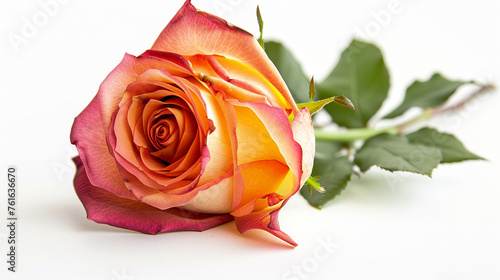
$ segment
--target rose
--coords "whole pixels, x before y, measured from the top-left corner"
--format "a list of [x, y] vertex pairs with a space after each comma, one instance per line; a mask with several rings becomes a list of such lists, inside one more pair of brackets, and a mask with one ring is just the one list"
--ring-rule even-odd
[[314, 134], [309, 113], [306, 108], [299, 110], [280, 75], [253, 36], [217, 17], [197, 10], [188, 0], [163, 31], [150, 50], [137, 57], [126, 54], [121, 62], [102, 83], [96, 96], [75, 120], [71, 133], [71, 142], [77, 146], [79, 156], [74, 159], [77, 169], [74, 181], [75, 190], [86, 210], [88, 218], [95, 221], [150, 234], [178, 230], [204, 230], [234, 219], [238, 230], [242, 233], [250, 229], [263, 229], [291, 244], [297, 244], [279, 229], [277, 213], [311, 174], [314, 150]]

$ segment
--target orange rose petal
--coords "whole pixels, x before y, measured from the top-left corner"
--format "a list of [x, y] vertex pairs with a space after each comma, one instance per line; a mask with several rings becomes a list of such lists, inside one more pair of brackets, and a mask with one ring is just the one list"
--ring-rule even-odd
[[[241, 172], [243, 179], [245, 182], [245, 188], [243, 194], [243, 198], [239, 207], [230, 213], [236, 217], [247, 215], [253, 211], [259, 211], [263, 209], [262, 207], [255, 207], [256, 201], [260, 198], [266, 197], [279, 191], [280, 187], [290, 171], [286, 165], [274, 160], [264, 160], [250, 163], [241, 168]], [[286, 190], [280, 190], [284, 192], [278, 195], [290, 195], [290, 189]]]
[[201, 148], [202, 150], [202, 144], [201, 146], [199, 135], [197, 135], [193, 143], [185, 155], [184, 155], [175, 162], [168, 166], [167, 169], [173, 171], [173, 172], [183, 170], [185, 170], [191, 166], [195, 162], [200, 158]]
[[176, 109], [181, 110], [191, 111], [192, 108], [184, 100], [180, 98], [170, 98], [162, 102], [167, 105], [170, 105], [169, 108], [173, 108], [172, 107]]
[[[152, 116], [149, 117], [149, 121], [145, 130], [144, 133], [147, 134], [147, 137], [151, 145], [150, 151], [158, 151], [170, 146], [178, 144], [179, 134], [179, 129], [176, 118], [171, 114], [169, 109], [161, 109]], [[171, 162], [170, 160], [167, 162]]]
[[228, 82], [230, 81], [231, 77], [230, 78], [230, 73], [223, 67], [220, 64], [215, 57], [216, 56], [210, 55], [212, 56], [206, 56], [206, 60], [207, 62], [216, 74], [222, 79]]
[[165, 83], [160, 82], [144, 81], [137, 81], [127, 86], [127, 90], [124, 94], [124, 97], [121, 103], [122, 104], [133, 98], [138, 98], [142, 99], [146, 102], [148, 100], [155, 99], [159, 100], [169, 96], [177, 96], [177, 94], [170, 91], [171, 88], [173, 88], [181, 94], [185, 94], [177, 88]]
[[183, 157], [160, 170], [149, 170], [143, 162], [140, 166], [140, 168], [146, 176], [139, 175], [140, 180], [147, 184], [150, 180], [154, 180], [158, 185], [163, 186], [158, 189], [168, 189], [173, 188], [172, 185], [183, 180], [197, 178], [200, 174], [200, 163], [201, 165], [200, 158], [203, 158], [203, 150], [199, 139], [199, 135], [194, 139], [193, 143], [200, 143], [199, 145], [192, 145], [188, 152]]
[[[168, 193], [163, 192], [145, 196], [141, 197], [142, 201], [149, 204], [161, 209], [166, 209], [172, 207], [177, 207], [186, 204], [194, 198], [202, 189], [196, 187], [199, 180], [199, 176], [198, 179], [193, 180], [190, 184], [180, 189], [183, 192], [179, 192], [179, 189], [173, 191]], [[201, 170], [197, 173], [202, 173], [206, 167], [207, 163], [210, 159], [208, 149], [204, 146], [201, 157], [201, 164], [200, 168]], [[175, 193], [177, 194], [170, 194]]]
[[249, 66], [261, 73], [283, 96], [294, 112], [298, 110], [286, 85], [276, 68], [269, 59], [262, 48], [251, 34], [234, 26], [230, 26], [226, 21], [218, 17], [197, 10], [188, 0], [165, 28], [153, 45], [151, 49], [169, 52], [177, 53], [187, 57], [199, 54], [208, 55], [218, 55], [239, 61], [244, 64]]
[[[119, 153], [115, 152], [114, 154], [116, 162], [118, 163], [118, 168], [127, 188], [133, 191], [134, 186], [140, 186], [141, 188], [145, 185], [149, 186], [154, 193], [154, 189], [163, 189], [168, 188], [168, 183], [175, 183], [182, 180], [190, 174], [184, 174], [184, 172], [180, 175], [173, 178], [169, 178], [155, 172], [148, 170], [144, 164], [140, 162], [138, 166], [136, 166], [131, 163], [124, 157]], [[115, 150], [117, 141], [115, 133], [109, 133], [109, 141], [111, 148]], [[142, 184], [131, 184], [130, 181], [138, 181]], [[199, 165], [197, 166], [195, 165], [191, 167], [191, 170], [195, 170]], [[202, 163], [203, 165], [203, 160], [206, 156], [204, 157], [202, 152]], [[114, 126], [114, 120], [111, 125]]]
[[235, 106], [234, 108], [236, 113], [238, 125], [237, 128], [237, 135], [239, 140], [238, 155], [238, 164], [243, 165], [250, 162], [265, 160], [277, 160], [286, 164], [286, 162], [279, 148], [270, 134], [267, 128], [252, 109], [242, 106]]
[[[144, 173], [140, 172], [138, 176], [144, 184], [154, 180], [160, 185], [169, 185], [176, 184], [186, 178], [193, 178], [197, 176], [192, 173], [193, 170], [199, 170], [195, 163], [193, 167], [194, 154], [198, 160], [199, 156], [199, 149], [197, 150], [192, 146], [193, 141], [196, 142], [193, 138], [198, 126], [196, 122], [191, 116], [187, 116], [189, 122], [191, 126], [187, 131], [188, 135], [183, 135], [185, 143], [192, 143], [188, 146], [192, 152], [182, 151], [188, 154], [187, 160], [182, 161], [176, 165], [176, 163], [166, 168], [175, 174], [176, 170], [191, 168], [188, 170], [183, 170], [185, 172], [173, 179], [167, 179], [163, 178], [154, 172], [150, 172], [149, 167], [156, 164], [158, 162], [152, 160], [140, 165], [140, 167]], [[196, 102], [186, 91], [190, 93], [188, 88], [181, 84], [180, 86], [185, 89], [181, 92], [178, 87], [174, 87], [163, 83], [152, 82], [141, 86], [144, 88], [139, 88], [139, 91], [148, 89], [143, 86], [161, 86], [165, 88], [170, 88], [178, 93], [196, 105], [197, 102], [199, 106], [203, 104], [200, 101]], [[144, 81], [152, 78], [157, 79], [164, 79], [165, 82], [180, 82], [174, 77], [170, 77], [169, 74], [159, 70], [148, 70], [139, 77]], [[157, 110], [163, 110], [159, 108], [164, 104], [163, 103], [155, 100], [149, 100], [143, 111], [143, 117], [150, 115]], [[130, 86], [128, 90], [132, 91], [137, 90], [137, 87]], [[143, 123], [143, 125], [150, 127], [151, 123]], [[146, 98], [148, 94], [143, 94], [140, 98]], [[182, 116], [185, 118], [178, 118], [181, 120], [185, 120], [186, 116]], [[208, 121], [206, 122], [206, 127], [209, 128]], [[126, 164], [129, 168], [126, 168], [130, 170], [130, 166]], [[171, 111], [170, 109], [164, 109], [166, 110]]]
[[135, 131], [135, 127], [137, 124], [137, 120], [140, 119], [143, 113], [144, 108], [145, 104], [144, 99], [135, 97], [129, 102], [129, 108], [127, 113], [127, 117], [128, 125], [131, 131]]
[[70, 139], [72, 144], [76, 145], [83, 166], [76, 166], [81, 169], [85, 168], [88, 179], [92, 184], [115, 194], [119, 197], [130, 199], [135, 199], [125, 185], [116, 166], [116, 162], [110, 153], [105, 136], [107, 132], [104, 131], [103, 127], [99, 125], [100, 117], [97, 98], [94, 98], [88, 106], [84, 109], [80, 115], [76, 117], [71, 132]]
[[126, 103], [118, 110], [113, 122], [113, 130], [114, 136], [116, 140], [114, 148], [115, 153], [119, 154], [132, 165], [136, 167], [140, 165], [138, 152], [133, 143], [132, 132], [128, 124], [128, 110], [132, 102]]
[[208, 56], [202, 55], [196, 55], [192, 56], [187, 56], [186, 59], [191, 62], [192, 66], [193, 73], [197, 76], [199, 76], [195, 73], [202, 73], [205, 75], [213, 77], [217, 77], [218, 75], [209, 64], [207, 61]]
[[165, 163], [159, 158], [151, 154], [147, 149], [141, 148], [139, 150], [140, 157], [143, 164], [147, 169], [152, 171], [154, 172], [158, 172], [165, 168]]
[[143, 81], [139, 80], [134, 82], [129, 85], [123, 95], [123, 98], [118, 106], [122, 106], [125, 103], [129, 102], [131, 99], [136, 98], [142, 99], [145, 103], [151, 99], [160, 99], [173, 94], [166, 90], [163, 83], [159, 83], [148, 81]]
[[201, 89], [205, 88], [195, 77], [191, 77], [187, 79], [182, 78], [183, 83], [189, 90], [190, 95], [195, 105], [193, 112], [199, 122], [200, 127], [201, 127], [205, 130], [210, 128], [210, 123], [206, 113], [206, 104], [204, 98], [203, 100]]
[[184, 125], [179, 127], [180, 135], [179, 134], [180, 144], [173, 159], [176, 163], [180, 158], [185, 156], [195, 145], [200, 143], [201, 139], [198, 137], [200, 137], [198, 129], [198, 123], [193, 115], [189, 113], [184, 114], [183, 123]]
[[[163, 188], [163, 186], [159, 184], [154, 180], [147, 176], [141, 168], [140, 162], [138, 167], [132, 164], [125, 158], [120, 154], [115, 152], [114, 155], [117, 166], [124, 183], [129, 190], [131, 190], [129, 182], [131, 177], [135, 176], [137, 180], [141, 181], [144, 184], [146, 184], [152, 188], [159, 189]], [[113, 133], [109, 133], [109, 142], [112, 149], [114, 149], [116, 145], [116, 137]], [[132, 173], [135, 175], [130, 175]]]
[[147, 184], [147, 186], [141, 181], [139, 179], [136, 173], [132, 174], [124, 168], [119, 166], [120, 173], [124, 179], [127, 186], [135, 197], [139, 200], [152, 206], [164, 210], [173, 207], [177, 207], [185, 204], [195, 197], [198, 191], [195, 187], [197, 183], [197, 180], [187, 182], [187, 189], [177, 192], [168, 193], [168, 191], [163, 191], [160, 187], [156, 188], [152, 187], [152, 184]]
[[132, 133], [133, 144], [137, 146], [145, 148], [149, 148], [149, 143], [145, 137], [144, 134], [142, 122], [142, 112], [144, 107], [144, 103], [142, 99], [138, 98], [133, 98], [128, 113], [127, 117], [130, 129]]
[[148, 149], [150, 148], [150, 144], [145, 137], [142, 122], [142, 118], [138, 118], [140, 119], [137, 119], [136, 124], [132, 133], [133, 141], [136, 146], [141, 148]]
[[[121, 104], [125, 102], [129, 99], [137, 95], [143, 95], [147, 97], [151, 94], [155, 94], [153, 92], [166, 89], [167, 91], [165, 96], [171, 95], [172, 96], [178, 96], [184, 99], [189, 98], [188, 94], [180, 87], [183, 85], [177, 85], [182, 81], [175, 77], [170, 74], [164, 69], [149, 69], [137, 76], [137, 80], [129, 85], [122, 101]], [[159, 96], [153, 95], [146, 99], [158, 99]], [[173, 93], [167, 92], [169, 91]]]
[[[177, 139], [177, 143], [172, 144], [166, 148], [163, 149], [158, 151], [152, 152], [148, 151], [148, 154], [155, 157], [167, 162], [172, 162], [173, 158], [175, 154], [179, 143], [178, 142], [178, 132], [176, 132], [174, 137], [173, 135], [172, 138], [176, 138]], [[164, 170], [165, 165], [160, 169], [155, 169], [156, 171], [161, 172], [163, 168]]]
[[234, 100], [227, 100], [236, 107], [245, 107], [251, 109], [261, 121], [262, 123], [277, 146], [286, 163], [298, 179], [302, 177], [302, 147], [295, 141], [292, 129], [289, 121], [283, 110], [279, 108], [272, 107], [266, 104], [251, 102], [241, 102]]
[[[189, 167], [190, 168], [182, 169], [179, 171], [167, 171], [169, 172], [153, 171], [149, 170], [145, 164], [141, 164], [141, 169], [144, 173], [145, 177], [143, 182], [149, 185], [151, 184], [147, 182], [153, 181], [156, 183], [151, 185], [151, 186], [161, 190], [169, 190], [178, 187], [174, 185], [180, 181], [187, 180], [193, 180], [200, 176], [200, 165], [201, 163], [198, 155], [198, 160], [193, 161]], [[141, 175], [140, 178], [144, 178]]]
[[[155, 89], [155, 86], [164, 88], [173, 92], [170, 96], [176, 96], [185, 100], [186, 104], [189, 106], [190, 110], [204, 129], [208, 129], [209, 124], [204, 113], [205, 109], [204, 101], [202, 100], [200, 90], [196, 86], [192, 85], [190, 81], [186, 79], [172, 76], [167, 72], [163, 70], [153, 70], [145, 72], [145, 73], [139, 77], [146, 80], [153, 79], [157, 81], [151, 81], [141, 86], [153, 87], [149, 90]], [[136, 90], [132, 86], [127, 90], [130, 91]], [[175, 86], [170, 84], [174, 82]]]
[[[178, 142], [178, 133], [179, 129], [178, 127], [177, 120], [172, 117], [170, 117], [166, 119], [165, 118], [164, 122], [167, 127], [168, 125], [168, 130], [167, 132], [167, 128], [162, 128], [160, 129], [159, 127], [155, 128], [157, 134], [161, 133], [167, 136], [164, 136], [165, 139], [162, 138], [161, 141], [162, 146], [167, 147], [173, 145]], [[159, 132], [162, 131], [164, 132]]]
[[159, 100], [151, 99], [152, 100], [147, 100], [143, 108], [142, 114], [143, 116], [143, 123], [146, 124], [145, 126], [151, 125], [151, 121], [153, 121], [154, 114], [158, 111], [164, 108], [165, 106], [164, 102], [163, 102]]

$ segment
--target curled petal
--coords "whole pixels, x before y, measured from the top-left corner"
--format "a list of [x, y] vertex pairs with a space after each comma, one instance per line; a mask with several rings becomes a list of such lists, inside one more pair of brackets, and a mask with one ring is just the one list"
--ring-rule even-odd
[[93, 186], [88, 179], [85, 169], [79, 157], [75, 157], [74, 161], [77, 167], [77, 171], [74, 181], [75, 190], [86, 210], [88, 219], [97, 222], [150, 234], [155, 234], [161, 232], [184, 230], [202, 231], [228, 222], [234, 219], [229, 215], [222, 215], [202, 214], [176, 208], [172, 208], [167, 210], [160, 210], [140, 202], [128, 199], [118, 197], [109, 192], [97, 187]]
[[315, 136], [310, 113], [306, 107], [303, 107], [300, 111], [296, 113], [291, 125], [294, 137], [297, 142], [302, 148], [302, 169], [303, 173], [300, 181], [302, 186], [309, 177], [310, 177], [312, 170], [314, 160], [315, 144]]
[[153, 50], [148, 50], [141, 55], [142, 56], [148, 56], [157, 57], [171, 62], [178, 66], [183, 67], [186, 71], [187, 72], [192, 73], [192, 71], [191, 67], [189, 63], [184, 57], [180, 55], [175, 53], [171, 53]]
[[192, 56], [200, 54], [207, 55], [219, 55], [227, 58], [236, 60], [258, 71], [281, 93], [294, 112], [299, 111], [285, 83], [277, 70], [255, 38], [249, 33], [237, 27], [230, 25], [223, 19], [207, 13], [199, 11], [187, 0], [184, 5], [162, 32], [151, 48], [157, 50], [176, 53], [186, 56]]
[[[238, 61], [222, 57], [208, 56], [207, 61], [216, 74], [222, 79], [236, 87], [246, 91], [254, 93], [254, 95], [262, 97], [269, 101], [270, 104], [275, 107], [280, 107], [287, 110], [291, 108], [287, 103], [281, 92], [280, 92], [264, 77], [256, 70]], [[241, 99], [236, 98], [237, 100], [246, 101]], [[256, 102], [259, 100], [252, 100]]]
[[250, 91], [243, 89], [220, 78], [208, 76], [204, 76], [202, 80], [206, 81], [215, 92], [221, 91], [225, 93], [227, 99], [233, 99], [245, 102], [248, 101], [252, 101], [262, 103], [269, 103], [267, 99], [264, 95], [260, 95]]
[[282, 205], [286, 203], [286, 199], [281, 205], [281, 203], [274, 206], [270, 209], [266, 211], [254, 212], [242, 217], [235, 217], [235, 221], [237, 228], [240, 233], [243, 233], [251, 229], [259, 229], [264, 230], [272, 234], [293, 246], [296, 247], [297, 243], [289, 236], [287, 234], [280, 230], [278, 219], [279, 210]]
[[251, 229], [261, 229], [269, 232], [293, 246], [298, 245], [287, 235], [281, 231], [278, 221], [278, 216], [279, 210], [283, 207], [287, 200], [286, 198], [296, 191], [297, 179], [285, 164], [275, 161], [258, 161], [250, 164], [243, 168], [241, 172], [246, 184], [243, 197], [244, 199], [240, 207], [231, 213], [235, 218], [236, 228], [243, 233]]

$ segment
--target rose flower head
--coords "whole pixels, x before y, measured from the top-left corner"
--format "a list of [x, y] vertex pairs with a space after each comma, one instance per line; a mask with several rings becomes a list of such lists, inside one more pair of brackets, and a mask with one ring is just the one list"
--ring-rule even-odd
[[76, 145], [79, 155], [74, 159], [77, 169], [74, 181], [75, 190], [87, 212], [88, 218], [97, 222], [150, 234], [182, 230], [204, 230], [234, 220], [237, 228], [242, 233], [251, 229], [262, 229], [295, 246], [295, 242], [279, 228], [278, 212], [292, 195], [296, 193], [311, 173], [314, 154], [314, 134], [309, 111], [305, 107], [299, 110], [279, 73], [253, 36], [217, 17], [197, 10], [188, 0], [162, 32], [151, 48], [139, 56], [125, 55], [122, 61], [103, 81], [96, 96], [74, 121], [71, 133], [71, 142]]

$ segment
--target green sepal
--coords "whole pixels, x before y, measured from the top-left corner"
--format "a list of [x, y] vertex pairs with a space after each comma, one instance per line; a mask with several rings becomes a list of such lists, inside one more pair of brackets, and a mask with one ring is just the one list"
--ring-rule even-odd
[[316, 94], [315, 84], [314, 80], [314, 76], [312, 76], [311, 79], [309, 87], [309, 96], [310, 102], [314, 102], [313, 101]]
[[260, 10], [259, 5], [257, 5], [257, 9], [256, 12], [259, 26], [260, 36], [258, 40], [261, 46], [265, 51], [265, 46], [263, 38], [263, 31], [264, 25]]
[[326, 105], [332, 102], [335, 102], [339, 104], [349, 108], [353, 110], [355, 109], [354, 106], [350, 100], [346, 97], [342, 95], [340, 96], [335, 96], [325, 99], [317, 101], [309, 101], [311, 102], [297, 104], [298, 108], [300, 109], [304, 107], [307, 107], [311, 115], [312, 115], [320, 110]]
[[312, 195], [312, 190], [313, 188], [319, 192], [324, 194], [325, 190], [320, 184], [319, 181], [320, 177], [319, 176], [315, 176], [315, 177], [312, 176], [307, 179], [306, 184], [305, 182], [309, 195]]

